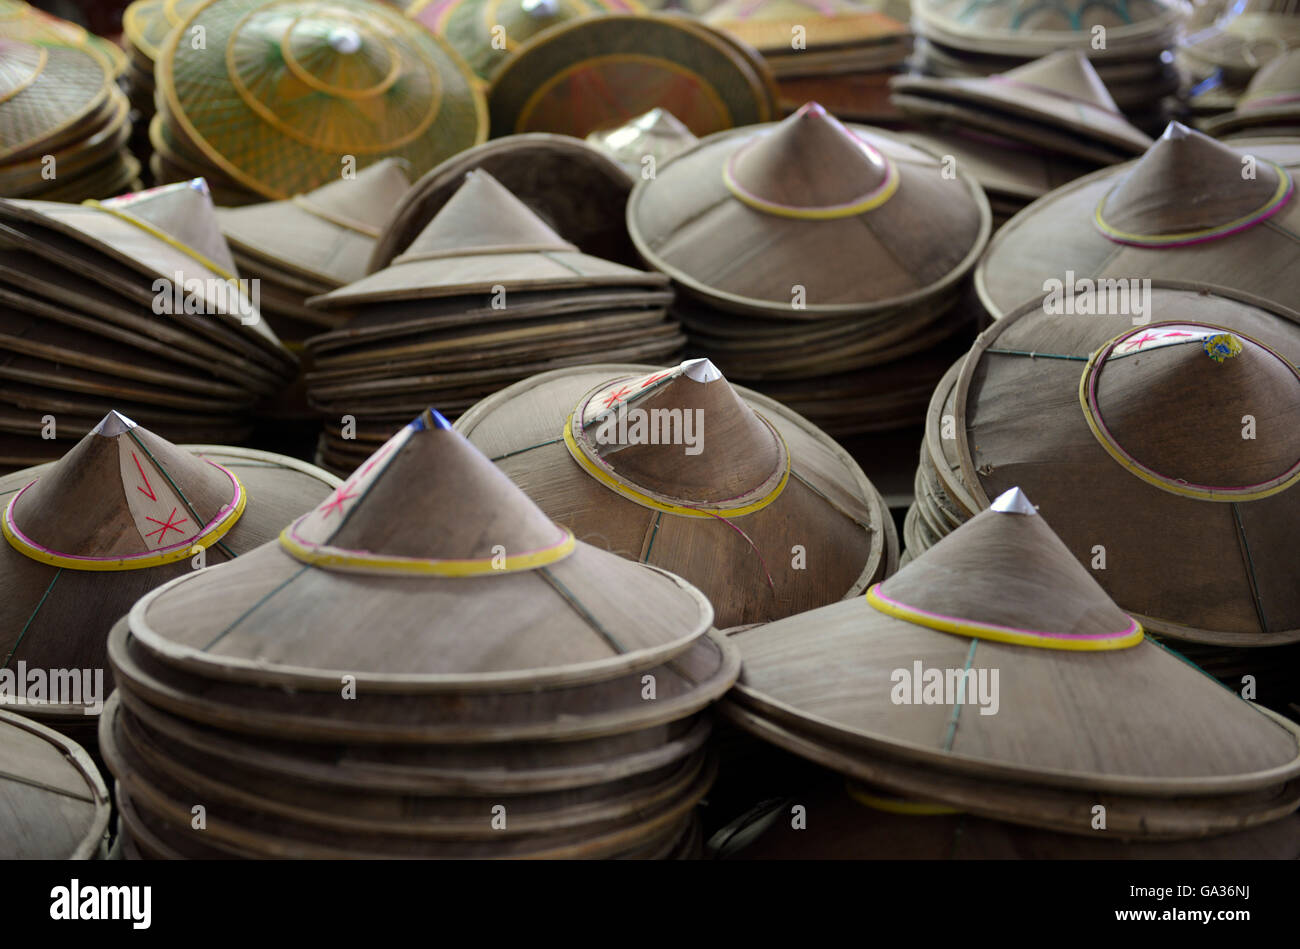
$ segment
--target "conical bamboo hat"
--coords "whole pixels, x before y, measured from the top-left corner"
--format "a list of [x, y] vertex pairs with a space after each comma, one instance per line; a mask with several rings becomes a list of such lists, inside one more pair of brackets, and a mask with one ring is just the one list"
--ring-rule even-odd
[[583, 254], [554, 231], [488, 173], [480, 170], [468, 173], [462, 186], [411, 244], [389, 267], [310, 302], [326, 308], [397, 299], [421, 299], [489, 291], [499, 284], [508, 292], [600, 286], [661, 287], [668, 282], [662, 275], [640, 271]]
[[712, 599], [720, 628], [767, 621], [858, 593], [893, 566], [894, 552], [881, 497], [843, 450], [805, 419], [756, 393], [730, 385], [708, 360], [696, 359], [672, 368], [602, 365], [557, 370], [526, 379], [475, 405], [456, 425], [551, 516], [584, 539], [632, 559], [654, 564], [688, 578]]
[[[916, 76], [900, 76], [891, 81], [891, 87], [898, 92], [972, 107], [970, 123], [978, 126], [984, 110], [1006, 113], [1079, 136], [1091, 147], [1096, 143], [1125, 154], [1140, 155], [1152, 145], [1152, 139], [1125, 119], [1083, 51], [1062, 50], [995, 76], [975, 79], [938, 79]], [[962, 122], [961, 113], [953, 118]]]
[[1209, 26], [1185, 38], [1179, 48], [1180, 53], [1194, 61], [1217, 69], [1238, 84], [1246, 81], [1261, 67], [1300, 43], [1300, 16], [1294, 4], [1287, 0], [1246, 0], [1234, 4]]
[[[947, 290], [972, 266], [987, 239], [991, 221], [988, 204], [977, 184], [960, 171], [954, 178], [940, 174], [939, 159], [879, 130], [845, 126], [812, 102], [779, 124], [740, 129], [708, 137], [638, 184], [628, 202], [628, 228], [644, 259], [714, 306], [738, 312], [764, 312], [795, 320], [861, 314], [900, 306]], [[943, 222], [936, 232], [922, 240], [917, 221]], [[805, 289], [804, 307], [791, 306], [797, 286]]]
[[615, 158], [633, 177], [640, 176], [646, 167], [645, 156], [651, 156], [656, 163], [662, 164], [694, 145], [699, 140], [666, 109], [656, 108], [615, 129], [592, 132], [586, 140]]
[[336, 287], [364, 277], [366, 264], [385, 223], [411, 185], [398, 160], [387, 158], [360, 170], [354, 178], [342, 178], [290, 200], [218, 210], [217, 215], [223, 234], [235, 250], [255, 256], [275, 267]]
[[[142, 598], [131, 611], [131, 631], [148, 650], [175, 666], [203, 675], [242, 681], [287, 683], [333, 691], [342, 675], [355, 675], [357, 683], [399, 693], [478, 688], [506, 690], [552, 683], [586, 682], [634, 672], [681, 654], [712, 625], [712, 610], [698, 590], [660, 570], [633, 564], [580, 542], [546, 516], [431, 409], [396, 435], [324, 503], [286, 528], [280, 537], [227, 569], [192, 575]], [[386, 622], [360, 642], [354, 631], [381, 610]], [[469, 624], [476, 632], [469, 640], [462, 635]]]
[[1300, 203], [1293, 200], [1294, 175], [1300, 166], [1300, 143], [1239, 141], [1227, 145], [1173, 122], [1142, 159], [1088, 176], [1061, 188], [1028, 207], [1000, 229], [975, 270], [975, 286], [987, 311], [996, 319], [1046, 289], [1043, 280], [1112, 277], [1199, 281], [1208, 285], [1242, 290], [1289, 307], [1300, 297]]
[[1300, 417], [1300, 314], [1243, 295], [1158, 283], [1152, 286], [1142, 317], [1098, 311], [1077, 297], [1072, 311], [1036, 299], [985, 332], [963, 366], [953, 405], [962, 482], [980, 508], [1013, 484], [1025, 486], [1081, 564], [1104, 563], [1095, 575], [1113, 598], [1154, 632], [1192, 641], [1239, 647], [1300, 641], [1300, 602], [1288, 532], [1300, 516], [1300, 444], [1295, 435]]
[[128, 65], [126, 54], [112, 41], [92, 33], [79, 24], [59, 17], [21, 0], [3, 0], [0, 4], [0, 32], [7, 37], [51, 46], [76, 48], [90, 53], [103, 62], [112, 77], [117, 78], [124, 73]]
[[[169, 118], [212, 164], [243, 186], [272, 199], [289, 199], [339, 177], [350, 157], [354, 168], [390, 155], [408, 160], [413, 174], [420, 175], [448, 156], [485, 139], [487, 118], [485, 102], [465, 62], [443, 41], [386, 5], [350, 0], [309, 3], [302, 0], [239, 0], [203, 5], [169, 35], [158, 61], [157, 83]], [[182, 39], [202, 27], [206, 46], [200, 50]]]
[[311, 465], [264, 452], [216, 446], [177, 447], [117, 412], [111, 412], [57, 462], [0, 478], [5, 543], [0, 544], [0, 573], [5, 591], [0, 608], [0, 669], [21, 661], [39, 668], [104, 668], [104, 641], [110, 624], [142, 593], [174, 577], [190, 573], [197, 564], [227, 560], [262, 543], [338, 485], [338, 480]]
[[1231, 795], [1280, 786], [1300, 775], [1300, 728], [1266, 714], [1143, 636], [1141, 625], [1119, 609], [1018, 489], [1011, 489], [986, 510], [861, 598], [731, 635], [745, 658], [737, 695], [748, 707], [838, 746], [977, 778], [1009, 780], [1042, 786], [1143, 795]]
[[31, 157], [34, 150], [48, 148], [51, 142], [62, 142], [107, 102], [110, 92], [110, 78], [104, 63], [86, 50], [30, 42], [0, 35], [0, 161], [7, 162]]
[[1300, 47], [1274, 57], [1255, 74], [1242, 97], [1238, 100], [1234, 111], [1222, 116], [1217, 116], [1204, 123], [1207, 133], [1218, 136], [1243, 129], [1259, 128], [1258, 135], [1269, 134], [1268, 126], [1300, 127]]
[[[915, 0], [913, 10], [918, 34], [953, 48], [985, 54], [1032, 57], [1041, 56], [1058, 49], [1072, 47], [1088, 51], [1091, 57], [1120, 56], [1133, 49], [1156, 51], [1173, 45], [1185, 8], [1175, 0], [1138, 0], [1120, 7], [1077, 0], [1048, 7], [1031, 0], [1009, 0], [973, 5], [964, 0]], [[1106, 41], [1104, 50], [1093, 49], [1097, 27], [1104, 28]]]

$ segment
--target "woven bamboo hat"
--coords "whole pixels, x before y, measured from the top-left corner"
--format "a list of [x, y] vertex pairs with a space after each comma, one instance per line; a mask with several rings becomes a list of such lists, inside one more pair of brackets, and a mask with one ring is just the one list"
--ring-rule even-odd
[[80, 49], [43, 45], [0, 36], [0, 51], [3, 55], [4, 70], [0, 74], [0, 127], [4, 133], [0, 157], [5, 163], [30, 156], [52, 142], [66, 141], [84, 129], [85, 123], [108, 101], [110, 80], [104, 63], [92, 53]]
[[478, 76], [488, 79], [520, 45], [544, 29], [579, 18], [607, 12], [638, 12], [643, 8], [634, 0], [416, 0], [407, 9], [407, 14], [447, 40], [466, 60]]
[[546, 29], [522, 45], [494, 74], [489, 94], [493, 137], [526, 132], [554, 132], [583, 137], [596, 130], [617, 126], [655, 107], [667, 108], [696, 135], [707, 135], [723, 129], [770, 121], [773, 117], [769, 75], [762, 74], [763, 67], [734, 44], [687, 18], [656, 14], [614, 14], [575, 20]]
[[[1012, 488], [983, 512], [863, 597], [732, 635], [744, 657], [744, 673], [733, 694], [743, 724], [764, 721], [839, 759], [876, 767], [883, 790], [908, 795], [902, 776], [924, 772], [936, 777], [923, 799], [1021, 823], [1089, 833], [1092, 809], [1080, 806], [1071, 816], [1055, 812], [1048, 800], [1106, 801], [1109, 825], [1131, 836], [1201, 836], [1288, 814], [1300, 792], [1300, 727], [1250, 704], [1145, 637], [1138, 622], [1119, 609], [1020, 491]], [[1127, 820], [1149, 802], [1156, 802], [1149, 822]], [[1012, 781], [1021, 788], [1019, 802], [1001, 795]], [[969, 796], [983, 782], [991, 782], [982, 802]], [[953, 698], [959, 676], [966, 687]], [[1138, 731], [1122, 725], [1141, 720]]]
[[116, 78], [123, 74], [128, 64], [126, 54], [113, 42], [90, 32], [80, 25], [53, 15], [22, 0], [0, 0], [0, 33], [7, 37], [53, 46], [72, 47], [89, 51], [104, 61], [109, 67], [110, 75]]
[[1234, 4], [1209, 26], [1185, 38], [1179, 52], [1193, 62], [1218, 70], [1230, 80], [1244, 82], [1252, 77], [1262, 66], [1300, 44], [1300, 12], [1290, 0], [1246, 0]]
[[646, 168], [645, 156], [651, 156], [656, 164], [664, 163], [694, 145], [699, 140], [666, 109], [656, 108], [615, 129], [593, 132], [587, 136], [587, 141], [613, 157], [634, 178], [642, 175]]
[[803, 27], [806, 46], [800, 52], [861, 46], [879, 40], [883, 15], [876, 10], [851, 0], [816, 3], [809, 0], [725, 0], [707, 10], [703, 18], [707, 23], [733, 34], [766, 55], [790, 53], [794, 27]]
[[7, 765], [0, 777], [0, 804], [11, 817], [0, 828], [0, 856], [7, 860], [26, 859], [58, 860], [89, 859], [101, 855], [112, 809], [107, 787], [87, 751], [58, 733], [24, 717], [0, 709], [0, 754]]
[[[466, 64], [450, 46], [387, 5], [369, 0], [332, 0], [323, 4], [298, 0], [239, 0], [202, 5], [170, 33], [157, 62], [157, 80], [166, 122], [211, 165], [246, 189], [271, 199], [285, 200], [336, 179], [347, 160], [361, 167], [388, 156], [406, 159], [415, 175], [486, 137], [486, 105]], [[201, 26], [207, 47], [197, 50], [181, 39]]]
[[[107, 628], [146, 590], [194, 569], [193, 559], [220, 563], [258, 546], [338, 485], [337, 479], [308, 464], [266, 452], [217, 446], [178, 447], [113, 411], [57, 462], [0, 478], [5, 543], [0, 548], [6, 591], [0, 624], [1, 668], [14, 669], [19, 661], [34, 669], [104, 669]], [[22, 706], [24, 712], [55, 721], [85, 721], [81, 706], [48, 703]]]
[[566, 135], [531, 133], [506, 136], [460, 152], [419, 178], [393, 212], [376, 245], [367, 268], [370, 273], [382, 269], [407, 248], [461, 186], [467, 173], [479, 168], [493, 176], [547, 224], [586, 253], [637, 267], [641, 263], [628, 237], [624, 221], [626, 200], [633, 183], [627, 172], [597, 148]]
[[1255, 74], [1233, 112], [1206, 121], [1204, 127], [1207, 133], [1217, 136], [1245, 131], [1254, 135], [1268, 135], [1285, 134], [1291, 137], [1300, 127], [1300, 47], [1274, 57]]
[[937, 117], [1087, 160], [1107, 162], [1146, 152], [1152, 139], [1126, 120], [1082, 50], [1061, 50], [997, 76], [971, 79], [939, 79], [917, 76], [900, 76], [891, 81], [896, 103], [906, 112], [928, 117]]
[[[851, 316], [900, 307], [949, 291], [974, 263], [988, 235], [988, 205], [975, 182], [961, 174], [951, 178], [939, 174], [938, 159], [878, 130], [846, 127], [812, 102], [781, 123], [712, 135], [659, 170], [654, 179], [639, 182], [628, 204], [628, 229], [645, 259], [712, 306], [740, 313], [768, 314], [795, 321]], [[917, 220], [943, 221], [937, 232], [922, 240], [915, 229]], [[806, 306], [791, 306], [795, 286], [806, 288]]]
[[[1209, 285], [1238, 289], [1290, 307], [1300, 296], [1300, 245], [1293, 236], [1300, 221], [1300, 204], [1293, 200], [1295, 170], [1300, 164], [1300, 145], [1288, 142], [1236, 141], [1229, 146], [1174, 122], [1140, 160], [1083, 177], [1032, 204], [997, 233], [975, 271], [975, 286], [988, 313], [996, 319], [1031, 296], [1044, 294], [1044, 278], [1138, 277], [1202, 281]], [[1189, 202], [1188, 194], [1204, 196]]]
[[[524, 380], [477, 404], [456, 425], [548, 513], [583, 538], [630, 559], [655, 564], [689, 578], [711, 598], [721, 627], [768, 621], [856, 594], [893, 567], [896, 545], [882, 499], [849, 456], [805, 419], [756, 393], [732, 387], [706, 359], [696, 359], [670, 369], [605, 365], [553, 371]], [[678, 420], [678, 438], [652, 422], [656, 417]], [[695, 443], [688, 442], [686, 425], [693, 422]]]

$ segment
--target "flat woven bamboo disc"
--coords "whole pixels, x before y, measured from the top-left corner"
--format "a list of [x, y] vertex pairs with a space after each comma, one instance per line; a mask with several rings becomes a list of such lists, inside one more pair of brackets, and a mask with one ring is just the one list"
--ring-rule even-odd
[[[614, 129], [592, 132], [585, 139], [611, 156], [633, 177], [638, 177], [647, 169], [667, 161], [693, 146], [698, 140], [674, 115], [662, 108], [656, 108]], [[654, 165], [646, 161], [648, 155]]]
[[812, 52], [823, 49], [853, 48], [878, 43], [882, 35], [890, 35], [895, 22], [874, 8], [848, 0], [835, 0], [823, 3], [806, 0], [727, 0], [708, 9], [703, 18], [708, 24], [733, 34], [764, 54], [790, 54], [794, 27], [802, 27], [806, 44], [799, 52]]
[[[413, 175], [420, 175], [451, 154], [484, 140], [487, 120], [485, 102], [465, 62], [448, 44], [386, 5], [358, 1], [236, 0], [203, 5], [169, 35], [158, 61], [158, 86], [173, 120], [209, 162], [247, 188], [271, 199], [284, 200], [337, 179], [351, 157], [353, 169], [390, 156], [408, 160]], [[197, 50], [182, 39], [199, 26], [206, 32], [207, 49]]]
[[1249, 130], [1258, 135], [1274, 134], [1274, 128], [1293, 129], [1300, 126], [1300, 47], [1274, 57], [1255, 74], [1233, 112], [1206, 121], [1203, 127], [1207, 133], [1220, 137], [1228, 133]]
[[[1300, 297], [1300, 205], [1294, 198], [1294, 175], [1300, 167], [1300, 142], [1249, 140], [1221, 143], [1174, 123], [1141, 160], [1097, 172], [1063, 187], [1025, 209], [998, 232], [975, 270], [975, 285], [985, 309], [996, 319], [1033, 296], [1045, 294], [1044, 279], [1073, 283], [1076, 278], [1131, 277], [1193, 281], [1244, 292], [1292, 307]], [[1246, 156], [1253, 156], [1256, 176], [1243, 178]]]
[[[917, 303], [950, 290], [974, 263], [986, 241], [990, 226], [988, 203], [975, 181], [960, 171], [953, 179], [939, 173], [939, 158], [878, 130], [844, 126], [813, 102], [780, 124], [721, 133], [707, 138], [657, 171], [656, 178], [639, 182], [628, 203], [628, 229], [645, 259], [691, 292], [726, 310], [769, 314], [793, 321], [866, 314]], [[922, 234], [917, 221], [933, 223], [934, 233]], [[794, 305], [798, 287], [805, 291], [802, 305]]]
[[[954, 409], [962, 482], [981, 508], [1010, 485], [1022, 485], [1081, 563], [1090, 564], [1104, 550], [1107, 569], [1094, 573], [1110, 595], [1152, 632], [1197, 642], [1237, 646], [1277, 645], [1300, 640], [1300, 592], [1296, 587], [1290, 532], [1300, 513], [1300, 492], [1291, 486], [1300, 451], [1292, 439], [1300, 407], [1294, 364], [1300, 362], [1300, 314], [1238, 294], [1157, 282], [1150, 297], [1150, 323], [1136, 327], [1128, 315], [1046, 315], [1037, 299], [983, 333], [961, 372]], [[1267, 430], [1243, 439], [1246, 414]], [[1128, 391], [1128, 409], [1117, 409], [1114, 401], [1115, 385]]]
[[[584, 539], [633, 560], [659, 565], [689, 579], [711, 597], [720, 627], [767, 621], [858, 593], [881, 575], [893, 553], [882, 524], [889, 516], [876, 490], [842, 449], [802, 417], [757, 393], [728, 385], [705, 359], [670, 369], [623, 365], [589, 365], [542, 374], [516, 384], [477, 404], [456, 425], [550, 515]], [[609, 444], [602, 443], [600, 415], [619, 406], [692, 415], [703, 422], [698, 454], [686, 454], [682, 444], [638, 445], [618, 436], [616, 414]]]
[[[732, 635], [746, 661], [736, 698], [760, 714], [840, 746], [966, 775], [1058, 788], [1085, 789], [1148, 797], [1246, 794], [1280, 787], [1300, 775], [1300, 728], [1258, 708], [1142, 636], [1141, 627], [1119, 610], [1017, 490], [1011, 492], [865, 597]], [[987, 716], [990, 688], [968, 681], [964, 701], [943, 692], [944, 669], [1003, 672]], [[938, 669], [930, 697], [921, 690], [925, 669]], [[1137, 733], [1121, 723], [1142, 721]]]
[[149, 76], [152, 83], [152, 65], [157, 59], [169, 33], [188, 19], [205, 0], [135, 0], [123, 10], [122, 21], [124, 35], [130, 45], [132, 56], [142, 57], [149, 68]]
[[[0, 614], [0, 668], [15, 669], [20, 661], [32, 668], [104, 669], [107, 627], [147, 590], [205, 564], [228, 560], [273, 538], [282, 527], [339, 485], [338, 480], [307, 463], [256, 450], [199, 445], [180, 449], [114, 411], [54, 464], [0, 477], [6, 543], [0, 546], [6, 592]], [[24, 703], [24, 712], [43, 717], [79, 712], [94, 700], [65, 702], [45, 695], [39, 704]]]
[[101, 108], [108, 97], [111, 81], [103, 61], [85, 50], [27, 42], [7, 36], [0, 37], [0, 140], [0, 163], [39, 155], [41, 150]]
[[48, 180], [42, 173], [50, 166], [43, 156], [34, 155], [24, 161], [0, 164], [0, 185], [8, 196], [33, 195], [41, 190], [51, 191], [73, 179], [83, 179], [115, 157], [130, 136], [129, 103], [125, 95], [113, 88], [110, 93], [107, 109], [98, 110], [95, 116], [104, 118], [102, 124], [91, 127], [84, 138], [69, 143], [50, 153], [57, 178]]
[[92, 858], [103, 844], [112, 808], [107, 788], [90, 756], [79, 746], [49, 728], [6, 710], [0, 711], [0, 801], [7, 818], [0, 826], [0, 856], [7, 860], [24, 859], [59, 860]]
[[769, 121], [773, 118], [767, 82], [735, 47], [681, 16], [617, 14], [570, 21], [542, 31], [527, 42], [495, 73], [489, 95], [493, 137], [524, 132], [554, 132], [582, 138], [596, 130], [615, 127], [657, 106], [667, 109], [699, 137], [730, 128]]
[[565, 135], [535, 133], [511, 135], [471, 148], [453, 156], [417, 180], [393, 212], [377, 242], [366, 269], [371, 273], [384, 269], [413, 242], [461, 186], [468, 172], [479, 168], [491, 175], [551, 228], [586, 254], [638, 267], [641, 263], [626, 233], [624, 218], [627, 197], [634, 183], [627, 173], [598, 149]]
[[446, 39], [464, 58], [479, 77], [487, 80], [520, 45], [547, 28], [576, 19], [607, 12], [638, 13], [644, 8], [635, 0], [415, 0], [407, 9], [407, 15]]

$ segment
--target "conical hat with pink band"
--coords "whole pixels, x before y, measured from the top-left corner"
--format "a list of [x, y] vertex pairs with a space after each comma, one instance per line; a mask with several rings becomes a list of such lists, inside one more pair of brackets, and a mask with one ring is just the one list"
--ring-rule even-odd
[[194, 674], [248, 683], [289, 683], [327, 691], [348, 674], [360, 685], [390, 692], [506, 690], [599, 681], [661, 664], [682, 653], [709, 630], [714, 615], [705, 597], [682, 580], [657, 568], [632, 563], [575, 540], [572, 533], [551, 521], [437, 413], [429, 409], [386, 443], [323, 503], [285, 528], [279, 537], [227, 568], [188, 576], [141, 599], [130, 613], [131, 633], [158, 659]]
[[[57, 462], [0, 477], [3, 541], [0, 545], [0, 668], [14, 669], [19, 661], [31, 668], [105, 669], [105, 644], [109, 627], [142, 593], [204, 565], [223, 562], [252, 549], [317, 502], [338, 484], [338, 479], [306, 463], [265, 452], [217, 446], [177, 447], [117, 412], [111, 412]], [[47, 706], [23, 708], [35, 715], [54, 715], [61, 709]]]
[[1206, 132], [1219, 137], [1229, 133], [1245, 133], [1260, 136], [1285, 135], [1293, 138], [1300, 126], [1300, 48], [1287, 51], [1271, 60], [1256, 73], [1233, 111], [1207, 120], [1204, 125]]
[[[1282, 786], [1300, 776], [1300, 726], [1264, 712], [1143, 635], [1142, 626], [1113, 602], [1017, 487], [1004, 493], [992, 505], [863, 597], [732, 634], [744, 657], [743, 673], [732, 696], [753, 714], [847, 755], [870, 755], [963, 778], [1137, 796], [1237, 795]], [[948, 785], [936, 780], [932, 801], [947, 803]]]

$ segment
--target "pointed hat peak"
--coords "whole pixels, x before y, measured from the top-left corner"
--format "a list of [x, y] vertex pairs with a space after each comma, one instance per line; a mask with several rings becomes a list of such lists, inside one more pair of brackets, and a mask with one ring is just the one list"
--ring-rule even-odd
[[110, 410], [104, 417], [91, 431], [95, 434], [105, 437], [114, 437], [137, 427], [136, 423], [132, 420], [115, 410]]
[[995, 512], [1034, 516], [1038, 514], [1037, 509], [1019, 487], [1014, 487], [1005, 491], [995, 499], [989, 509]]
[[1119, 114], [1120, 110], [1087, 56], [1078, 50], [1060, 50], [1001, 74], [1002, 79], [1029, 86], [1095, 106], [1109, 112]]
[[239, 272], [223, 235], [207, 183], [202, 177], [111, 198], [93, 204], [101, 210], [131, 219], [147, 229], [161, 232], [165, 239], [199, 255], [199, 262], [210, 261], [231, 276]]

